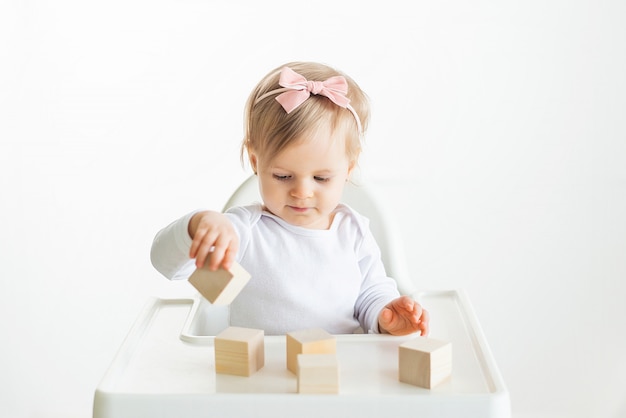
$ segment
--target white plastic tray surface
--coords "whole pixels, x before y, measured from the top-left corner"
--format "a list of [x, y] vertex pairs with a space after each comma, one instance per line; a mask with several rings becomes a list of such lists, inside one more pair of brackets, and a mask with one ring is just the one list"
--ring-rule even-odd
[[298, 394], [296, 390], [296, 376], [286, 369], [286, 348], [284, 336], [265, 336], [265, 367], [250, 377], [215, 374], [213, 335], [227, 325], [227, 312], [222, 308], [207, 306], [199, 299], [154, 299], [149, 302], [131, 330], [96, 391], [94, 401], [94, 418], [166, 417], [276, 417], [286, 416], [308, 417], [331, 416], [378, 417], [403, 412], [416, 417], [481, 417], [511, 417], [509, 396], [468, 300], [463, 293], [456, 291], [423, 292], [417, 297], [431, 314], [431, 337], [452, 342], [453, 353], [452, 376], [450, 380], [430, 390], [398, 381], [398, 346], [416, 335], [400, 337], [385, 335], [337, 335], [337, 345], [340, 379], [339, 394]]

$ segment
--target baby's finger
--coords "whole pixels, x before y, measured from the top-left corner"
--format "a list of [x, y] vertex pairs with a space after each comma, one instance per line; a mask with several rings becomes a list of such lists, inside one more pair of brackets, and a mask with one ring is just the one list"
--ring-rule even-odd
[[422, 306], [418, 303], [415, 300], [415, 305], [413, 309], [414, 314], [417, 319], [419, 320], [424, 310]]
[[209, 257], [209, 267], [212, 271], [218, 269], [222, 265], [225, 269], [229, 268], [234, 258], [234, 254], [232, 254], [231, 247], [233, 247], [236, 253], [236, 245], [230, 236], [222, 234], [217, 237], [214, 243], [213, 249]]
[[206, 263], [210, 261], [210, 257], [214, 250], [214, 241], [209, 239], [204, 239], [200, 244], [197, 250], [195, 255], [196, 261], [196, 267], [199, 268], [203, 267]]
[[208, 265], [210, 270], [214, 271], [218, 269], [223, 263], [224, 257], [226, 250], [223, 246], [215, 246], [211, 252], [208, 257]]
[[[192, 241], [189, 253], [190, 258], [197, 258], [198, 253], [203, 244], [207, 239], [207, 235], [210, 229], [199, 226], [196, 232]], [[212, 245], [212, 243], [209, 243], [209, 249]]]
[[429, 332], [429, 326], [430, 316], [427, 310], [426, 309], [422, 309], [422, 313], [420, 317], [420, 325], [421, 335], [424, 336], [428, 336]]
[[225, 252], [223, 260], [222, 265], [227, 270], [231, 268], [235, 260], [237, 249], [235, 248], [229, 247]]
[[189, 258], [194, 259], [192, 258], [197, 258], [197, 252], [199, 247], [201, 243], [201, 239], [198, 238], [198, 233], [196, 236], [192, 241], [189, 252]]
[[195, 263], [197, 268], [202, 268], [209, 260], [210, 254], [211, 254], [213, 250], [213, 246], [206, 244], [202, 244], [198, 249], [195, 256]]

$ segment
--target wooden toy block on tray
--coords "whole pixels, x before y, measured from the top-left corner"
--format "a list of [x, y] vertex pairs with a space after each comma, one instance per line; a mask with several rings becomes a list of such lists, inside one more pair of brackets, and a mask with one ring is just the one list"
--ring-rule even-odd
[[298, 393], [339, 393], [339, 375], [337, 354], [299, 354], [297, 357], [297, 389]]
[[287, 367], [290, 371], [297, 374], [297, 356], [300, 354], [336, 354], [336, 338], [321, 328], [314, 328], [291, 332], [286, 335]]
[[248, 282], [251, 276], [247, 271], [237, 263], [233, 263], [232, 267], [228, 270], [221, 268], [214, 271], [209, 270], [208, 266], [196, 269], [193, 274], [189, 277], [189, 281], [200, 293], [205, 298], [211, 303], [217, 305], [225, 305], [230, 304]]
[[256, 329], [236, 327], [229, 327], [216, 336], [214, 341], [216, 373], [243, 376], [250, 376], [260, 369], [264, 366], [264, 331]]
[[430, 389], [450, 378], [452, 370], [452, 343], [424, 337], [418, 337], [399, 345], [399, 381]]

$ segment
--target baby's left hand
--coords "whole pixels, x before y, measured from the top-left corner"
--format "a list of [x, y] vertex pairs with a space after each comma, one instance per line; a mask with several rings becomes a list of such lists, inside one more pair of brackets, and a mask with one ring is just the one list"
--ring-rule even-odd
[[394, 335], [404, 335], [420, 331], [422, 336], [427, 336], [429, 331], [429, 313], [418, 303], [409, 296], [401, 296], [385, 306], [379, 316], [379, 329], [381, 333], [388, 333]]

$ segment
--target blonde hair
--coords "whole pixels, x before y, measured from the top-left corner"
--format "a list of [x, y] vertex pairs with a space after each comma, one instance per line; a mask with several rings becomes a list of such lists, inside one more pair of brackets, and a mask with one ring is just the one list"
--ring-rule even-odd
[[[271, 160], [289, 145], [304, 138], [309, 133], [327, 124], [335, 131], [340, 128], [345, 134], [346, 153], [351, 163], [356, 163], [361, 151], [361, 136], [366, 130], [370, 112], [368, 99], [366, 95], [353, 80], [344, 74], [328, 66], [312, 62], [292, 62], [280, 66], [268, 73], [251, 92], [245, 107], [244, 136], [241, 148], [241, 158], [243, 163], [245, 153], [250, 158], [252, 152], [266, 159]], [[350, 104], [360, 119], [361, 132], [354, 116], [350, 111], [335, 104], [325, 97], [312, 95], [296, 109], [288, 114], [275, 99], [275, 95], [271, 95], [257, 102], [260, 97], [269, 92], [280, 88], [279, 81], [280, 73], [283, 67], [289, 67], [309, 80], [322, 81], [334, 76], [343, 76], [348, 83], [347, 99], [350, 99]]]

